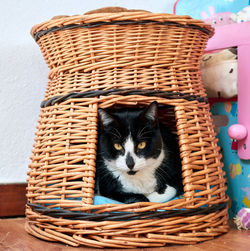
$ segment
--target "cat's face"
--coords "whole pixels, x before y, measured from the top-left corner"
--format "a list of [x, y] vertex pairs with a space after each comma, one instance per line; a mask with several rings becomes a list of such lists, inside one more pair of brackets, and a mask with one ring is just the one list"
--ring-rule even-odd
[[113, 171], [118, 171], [132, 175], [143, 169], [150, 168], [154, 169], [159, 166], [164, 157], [162, 146], [162, 139], [158, 123], [157, 114], [157, 103], [153, 102], [147, 108], [138, 110], [127, 110], [116, 112], [108, 112], [102, 109], [99, 109], [100, 130], [99, 145], [99, 151], [102, 155], [108, 167]]

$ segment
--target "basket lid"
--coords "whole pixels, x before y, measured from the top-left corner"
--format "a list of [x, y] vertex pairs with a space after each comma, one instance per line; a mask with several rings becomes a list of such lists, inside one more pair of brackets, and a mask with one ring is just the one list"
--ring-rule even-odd
[[120, 25], [133, 24], [142, 24], [151, 23], [167, 25], [175, 25], [179, 27], [197, 29], [207, 34], [209, 38], [213, 36], [214, 30], [209, 24], [202, 22], [204, 21], [194, 19], [189, 16], [180, 16], [171, 14], [161, 13], [152, 13], [147, 11], [139, 10], [125, 10], [124, 11], [114, 12], [108, 11], [104, 11], [100, 13], [95, 11], [86, 13], [82, 15], [65, 16], [58, 16], [51, 19], [40, 24], [33, 26], [31, 30], [31, 35], [37, 40], [42, 36], [48, 33], [57, 31], [62, 30], [71, 29], [79, 27], [86, 28], [90, 28], [105, 25], [116, 24]]

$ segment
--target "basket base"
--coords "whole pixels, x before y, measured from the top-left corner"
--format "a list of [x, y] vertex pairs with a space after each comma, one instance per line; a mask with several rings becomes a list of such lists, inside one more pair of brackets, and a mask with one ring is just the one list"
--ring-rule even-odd
[[150, 220], [139, 220], [127, 222], [119, 222], [105, 221], [106, 222], [76, 221], [56, 218], [47, 216], [43, 216], [36, 212], [33, 212], [32, 219], [27, 219], [25, 226], [27, 232], [34, 236], [47, 241], [58, 242], [64, 243], [71, 246], [78, 246], [82, 245], [90, 247], [101, 248], [131, 248], [154, 247], [164, 246], [170, 244], [194, 244], [212, 239], [215, 237], [227, 232], [229, 228], [227, 222], [227, 213], [225, 209], [221, 211], [203, 216], [194, 216], [186, 218], [177, 217], [172, 219]]

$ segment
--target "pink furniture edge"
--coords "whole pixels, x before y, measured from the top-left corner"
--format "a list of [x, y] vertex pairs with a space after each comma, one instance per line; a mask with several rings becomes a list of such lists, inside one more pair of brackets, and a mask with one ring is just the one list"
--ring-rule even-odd
[[231, 126], [228, 131], [229, 137], [238, 141], [238, 155], [240, 159], [246, 160], [250, 159], [250, 22], [244, 22], [242, 23], [238, 23], [230, 24], [222, 26], [215, 27], [215, 34], [208, 42], [206, 49], [207, 52], [217, 50], [224, 49], [237, 46], [238, 50], [238, 124]]

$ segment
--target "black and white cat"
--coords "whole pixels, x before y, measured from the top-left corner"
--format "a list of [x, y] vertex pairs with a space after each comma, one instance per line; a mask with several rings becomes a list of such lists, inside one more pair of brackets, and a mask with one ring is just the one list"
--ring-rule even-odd
[[141, 201], [164, 202], [183, 192], [181, 172], [181, 164], [177, 139], [167, 128], [158, 122], [158, 113], [157, 102], [153, 102], [145, 109], [110, 111], [99, 108], [99, 128], [98, 149], [96, 171], [96, 193], [115, 200], [126, 203], [132, 203]]

